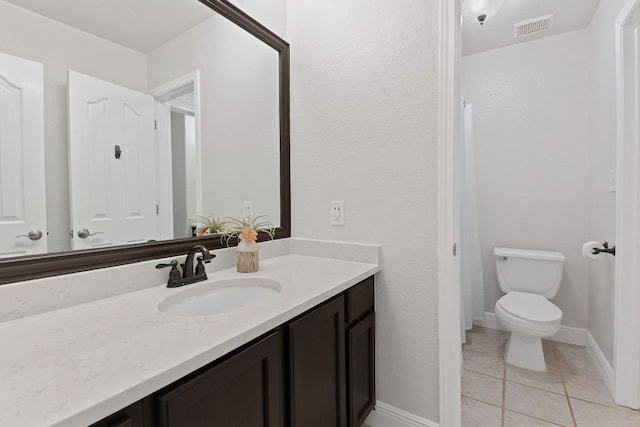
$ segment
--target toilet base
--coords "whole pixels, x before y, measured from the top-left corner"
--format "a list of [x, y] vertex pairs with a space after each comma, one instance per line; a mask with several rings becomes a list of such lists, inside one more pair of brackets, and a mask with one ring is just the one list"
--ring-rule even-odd
[[505, 351], [505, 361], [509, 364], [519, 367], [542, 372], [546, 372], [546, 367], [541, 339], [538, 337], [530, 337], [517, 334], [512, 332]]

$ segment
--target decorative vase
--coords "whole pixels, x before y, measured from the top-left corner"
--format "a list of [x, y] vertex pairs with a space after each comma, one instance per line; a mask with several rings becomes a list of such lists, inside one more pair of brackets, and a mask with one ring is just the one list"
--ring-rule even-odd
[[250, 273], [257, 272], [259, 268], [259, 249], [255, 240], [247, 240], [240, 238], [237, 248], [237, 271], [241, 273]]

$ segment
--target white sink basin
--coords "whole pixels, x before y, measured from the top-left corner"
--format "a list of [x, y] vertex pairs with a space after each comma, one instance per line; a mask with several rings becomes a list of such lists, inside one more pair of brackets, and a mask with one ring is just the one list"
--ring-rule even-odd
[[255, 278], [236, 278], [189, 285], [184, 290], [166, 298], [159, 303], [158, 308], [161, 312], [184, 316], [200, 316], [218, 314], [232, 311], [260, 303], [278, 294], [282, 288], [278, 282], [269, 279]]

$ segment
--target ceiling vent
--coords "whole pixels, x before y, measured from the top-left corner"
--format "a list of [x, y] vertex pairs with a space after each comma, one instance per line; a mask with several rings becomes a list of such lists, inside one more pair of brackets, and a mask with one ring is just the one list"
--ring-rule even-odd
[[543, 16], [527, 20], [514, 24], [514, 34], [515, 38], [520, 38], [529, 36], [538, 33], [550, 30], [552, 23], [554, 14], [550, 14]]

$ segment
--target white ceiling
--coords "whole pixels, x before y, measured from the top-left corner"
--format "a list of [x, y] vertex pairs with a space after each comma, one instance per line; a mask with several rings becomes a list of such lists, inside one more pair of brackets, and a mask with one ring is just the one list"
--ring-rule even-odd
[[[495, 16], [488, 18], [483, 26], [476, 23], [463, 19], [463, 31], [462, 52], [463, 56], [481, 52], [574, 30], [584, 28], [588, 26], [600, 0], [505, 0], [503, 6]], [[514, 24], [522, 21], [546, 15], [554, 13], [552, 28], [548, 31], [517, 39], [514, 36]]]
[[6, 0], [9, 2], [68, 25], [143, 53], [149, 52], [211, 16], [214, 12], [196, 0], [30, 0]]

